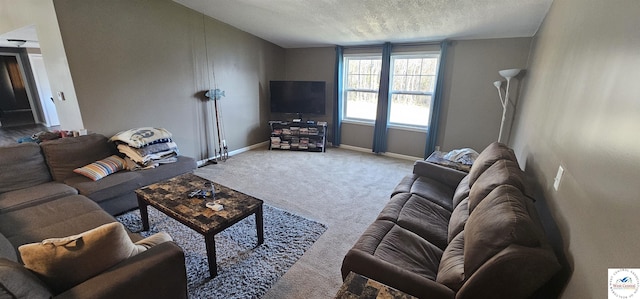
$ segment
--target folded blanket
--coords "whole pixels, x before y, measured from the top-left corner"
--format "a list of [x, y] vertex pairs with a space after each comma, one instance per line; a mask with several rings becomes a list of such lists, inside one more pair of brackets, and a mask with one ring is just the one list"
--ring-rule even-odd
[[164, 158], [170, 157], [177, 156], [178, 152], [177, 145], [174, 143], [168, 145], [164, 151], [155, 152], [151, 153], [146, 153], [150, 151], [133, 148], [125, 144], [120, 144], [116, 147], [120, 152], [124, 154], [132, 160], [137, 163], [141, 164], [146, 165], [155, 160], [166, 159]]
[[121, 142], [135, 148], [139, 148], [165, 140], [170, 140], [172, 136], [170, 132], [163, 128], [143, 127], [142, 128], [132, 129], [120, 132], [111, 137], [109, 141], [117, 142]]

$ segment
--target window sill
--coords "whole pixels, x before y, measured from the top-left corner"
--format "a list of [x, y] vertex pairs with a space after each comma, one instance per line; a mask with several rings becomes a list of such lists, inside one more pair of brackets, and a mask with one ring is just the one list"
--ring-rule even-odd
[[[389, 124], [388, 127], [390, 129], [408, 131], [423, 133], [424, 133], [428, 132], [428, 127], [420, 127], [412, 126], [397, 124]], [[372, 121], [358, 120], [349, 119], [347, 120], [342, 120], [343, 125], [344, 124], [353, 124], [374, 127], [375, 125], [376, 124]]]

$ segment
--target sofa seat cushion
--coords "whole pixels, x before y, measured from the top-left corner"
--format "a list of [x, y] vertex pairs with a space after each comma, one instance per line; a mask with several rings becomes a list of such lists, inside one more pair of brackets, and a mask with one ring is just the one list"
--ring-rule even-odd
[[506, 159], [511, 161], [517, 163], [517, 159], [513, 150], [504, 144], [497, 142], [493, 142], [482, 151], [474, 162], [469, 172], [469, 185], [472, 187], [481, 174], [490, 167], [497, 161]]
[[71, 195], [74, 195], [78, 193], [76, 189], [63, 183], [55, 182], [47, 182], [45, 183], [33, 186], [0, 194], [0, 214], [10, 211], [37, 204], [59, 198]]
[[540, 247], [544, 238], [544, 233], [531, 218], [528, 212], [531, 208], [532, 202], [523, 196], [520, 190], [510, 185], [501, 185], [491, 192], [470, 214], [465, 227], [465, 245], [464, 249], [465, 273], [471, 275], [488, 260], [502, 250], [511, 245], [516, 245], [528, 247]]
[[403, 177], [399, 183], [398, 183], [394, 189], [391, 194], [391, 198], [392, 197], [399, 193], [410, 193], [411, 191], [412, 185], [414, 184], [415, 180], [419, 178], [420, 176], [416, 174], [411, 174]]
[[35, 275], [18, 263], [0, 257], [0, 298], [51, 298], [52, 294], [44, 283], [38, 279]]
[[437, 204], [450, 211], [452, 211], [452, 198], [456, 187], [451, 187], [433, 179], [414, 174], [405, 176], [402, 180], [396, 187], [393, 193], [394, 195], [400, 193], [408, 192], [409, 193], [416, 194]]
[[353, 248], [366, 252], [379, 260], [393, 265], [399, 268], [419, 275], [430, 280], [435, 280], [438, 267], [443, 251], [434, 245], [428, 242], [409, 230], [403, 228], [392, 222], [383, 220], [376, 220], [368, 227]]
[[401, 268], [434, 281], [437, 275], [437, 269], [443, 252], [441, 249], [425, 240], [409, 230], [403, 228], [398, 225], [394, 225], [382, 237], [373, 255], [382, 260], [393, 264]]
[[84, 195], [97, 202], [116, 197], [129, 193], [142, 186], [140, 173], [133, 171], [121, 171], [103, 178], [97, 181], [94, 181], [86, 177], [76, 174], [64, 180], [65, 184], [69, 185], [77, 189], [81, 195]]
[[378, 215], [377, 219], [382, 220], [387, 220], [396, 223], [401, 212], [407, 202], [413, 195], [410, 193], [398, 193], [393, 195], [389, 201]]
[[403, 228], [408, 230], [418, 235], [422, 238], [442, 249], [447, 246], [447, 229], [451, 212], [436, 204], [418, 195], [409, 193], [399, 193], [392, 197], [388, 204], [384, 207], [377, 219], [391, 221]]
[[[81, 233], [107, 223], [117, 221], [113, 217], [100, 208], [96, 203], [84, 196], [80, 195], [72, 195], [47, 202], [37, 205], [13, 211], [0, 215], [0, 232], [12, 243], [15, 248], [28, 243], [39, 242], [45, 239], [60, 237]], [[135, 234], [131, 234], [133, 240], [137, 241], [142, 238]]]
[[47, 182], [52, 181], [47, 165], [41, 152], [41, 148], [37, 144], [31, 143], [24, 143], [20, 144], [0, 147], [0, 193], [26, 188]]
[[473, 185], [470, 190], [469, 197], [469, 210], [472, 214], [477, 205], [491, 192], [501, 185], [511, 185], [524, 192], [524, 174], [517, 163], [507, 160], [501, 160], [496, 162], [483, 173]]
[[444, 249], [447, 245], [447, 240], [448, 224], [451, 216], [451, 212], [432, 202], [417, 195], [413, 194], [407, 201], [403, 208], [398, 215], [397, 224], [401, 227], [412, 232], [441, 249]]
[[117, 153], [113, 144], [109, 142], [105, 136], [97, 134], [88, 135], [70, 138], [62, 138], [41, 143], [41, 147], [54, 180], [62, 182], [70, 176], [74, 176], [73, 170], [110, 156]]

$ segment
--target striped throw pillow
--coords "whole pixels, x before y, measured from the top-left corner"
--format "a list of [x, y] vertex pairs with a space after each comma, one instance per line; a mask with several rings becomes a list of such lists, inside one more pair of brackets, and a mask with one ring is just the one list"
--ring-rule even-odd
[[78, 174], [85, 176], [95, 181], [114, 173], [124, 169], [126, 164], [125, 160], [116, 155], [111, 156], [106, 158], [89, 164], [79, 168], [74, 169], [73, 171]]

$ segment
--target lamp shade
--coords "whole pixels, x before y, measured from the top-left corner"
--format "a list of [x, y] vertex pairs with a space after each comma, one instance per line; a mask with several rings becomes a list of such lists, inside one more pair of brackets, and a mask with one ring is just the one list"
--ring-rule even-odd
[[502, 77], [507, 78], [512, 78], [519, 74], [521, 70], [522, 69], [506, 69], [504, 70], [500, 70], [499, 73]]

